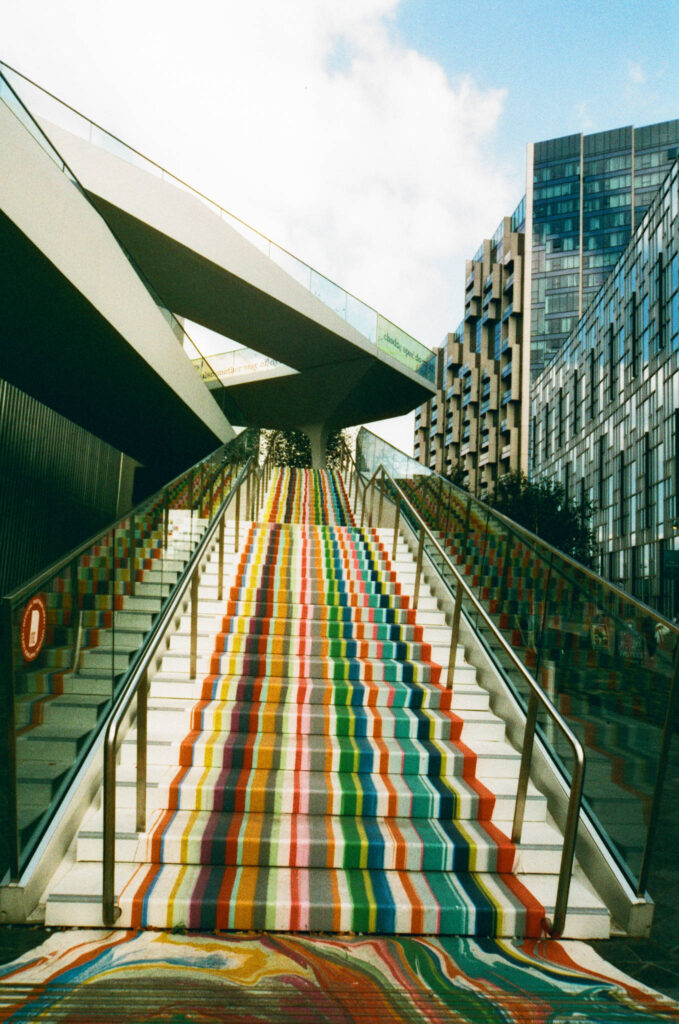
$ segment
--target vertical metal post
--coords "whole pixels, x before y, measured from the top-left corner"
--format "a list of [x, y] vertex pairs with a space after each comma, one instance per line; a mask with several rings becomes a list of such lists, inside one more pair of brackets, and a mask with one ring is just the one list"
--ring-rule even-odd
[[194, 476], [195, 472], [192, 467], [189, 474], [189, 507], [192, 513], [193, 512], [194, 504]]
[[368, 520], [368, 524], [369, 528], [373, 528], [374, 502], [375, 487], [376, 485], [375, 478], [373, 478], [370, 484], [370, 503]]
[[455, 664], [456, 666], [457, 649], [459, 641], [459, 627], [461, 612], [463, 587], [461, 583], [458, 579], [456, 590], [451, 629], [451, 641], [449, 655], [449, 661], [446, 685], [449, 690], [453, 688]]
[[366, 508], [366, 502], [367, 496], [368, 484], [366, 484], [364, 488], [362, 496], [361, 511], [361, 527], [364, 527]]
[[191, 581], [191, 628], [190, 651], [190, 678], [195, 680], [197, 673], [197, 646], [198, 624], [198, 598], [199, 576], [199, 567], [196, 565]]
[[393, 544], [392, 560], [396, 561], [400, 521], [401, 503], [401, 495], [397, 492], [394, 527]]
[[467, 500], [463, 530], [462, 548], [462, 556], [465, 560], [467, 556], [469, 535], [471, 508], [472, 499], [470, 494]]
[[166, 550], [168, 546], [169, 528], [169, 491], [165, 488], [163, 502], [164, 507], [163, 514], [163, 546]]
[[74, 643], [73, 652], [73, 657], [71, 669], [74, 673], [78, 671], [80, 654], [82, 639], [82, 620], [80, 602], [78, 570], [78, 559], [74, 559], [71, 563], [70, 568], [71, 594], [71, 625], [73, 632]]
[[128, 554], [129, 576], [129, 595], [134, 597], [136, 589], [135, 549], [135, 517], [131, 512], [128, 527]]
[[147, 719], [148, 697], [148, 673], [144, 672], [137, 691], [137, 715], [136, 728], [137, 732], [136, 753], [137, 768], [136, 773], [136, 832], [143, 832], [146, 828], [146, 796], [147, 774]]
[[103, 911], [104, 925], [109, 928], [114, 925], [117, 915], [114, 903], [115, 897], [114, 885], [115, 881], [116, 790], [116, 755], [115, 744], [107, 742], [105, 746], [104, 761], [103, 806], [103, 840], [102, 861]]
[[249, 469], [246, 478], [246, 518], [252, 518], [250, 514], [252, 505], [251, 500], [251, 473]]
[[443, 536], [447, 541], [448, 533], [450, 516], [451, 504], [451, 493], [449, 487], [446, 490], [446, 497], [447, 501], [446, 506], [446, 513], [445, 524], [443, 532]]
[[521, 839], [530, 769], [538, 708], [538, 699], [535, 693], [531, 691], [527, 711], [516, 799], [511, 839], [514, 844], [520, 843]]
[[419, 597], [421, 576], [423, 560], [423, 556], [425, 533], [424, 528], [420, 526], [417, 557], [413, 605], [416, 610], [418, 606]]
[[558, 938], [562, 935], [565, 923], [569, 890], [573, 870], [573, 866], [584, 778], [584, 759], [577, 758], [572, 776], [571, 789], [564, 832], [564, 841], [555, 906], [554, 922], [550, 930], [551, 937]]
[[2, 698], [6, 718], [3, 741], [6, 746], [7, 768], [6, 791], [5, 795], [8, 827], [8, 848], [10, 877], [12, 881], [19, 881], [20, 843], [18, 823], [17, 762], [14, 697], [15, 693], [14, 664], [14, 631], [13, 610], [11, 601], [6, 598], [0, 598], [0, 676], [4, 682]]
[[224, 544], [225, 522], [225, 516], [222, 514], [219, 525], [219, 546], [218, 569], [218, 591], [217, 598], [219, 602], [223, 599], [223, 584], [224, 562]]
[[116, 531], [114, 527], [111, 534], [112, 542], [111, 575], [111, 620], [113, 624], [111, 631], [112, 648], [111, 655], [111, 696], [115, 693], [116, 673], [116, 665], [115, 661], [116, 651], [116, 634], [115, 623], [116, 601]]
[[382, 518], [383, 502], [385, 481], [384, 472], [383, 472], [380, 478], [380, 486], [378, 508], [377, 526], [379, 527], [382, 522]]
[[209, 488], [208, 520], [211, 520], [212, 516], [213, 507], [214, 487], [215, 477], [211, 476]]
[[237, 486], [235, 501], [235, 533], [234, 552], [237, 553], [239, 546], [239, 528], [240, 512], [241, 490], [241, 485]]

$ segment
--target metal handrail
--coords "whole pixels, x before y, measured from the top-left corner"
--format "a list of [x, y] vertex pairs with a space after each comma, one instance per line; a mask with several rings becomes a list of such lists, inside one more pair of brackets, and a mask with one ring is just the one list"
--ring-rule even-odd
[[476, 496], [468, 493], [439, 474], [430, 470], [423, 464], [422, 469], [427, 480], [441, 480], [452, 490], [455, 496], [466, 502], [470, 499], [485, 512], [489, 513], [498, 520], [503, 527], [521, 536], [522, 541], [530, 545], [536, 554], [548, 562], [548, 555], [562, 560], [575, 570], [604, 587], [627, 604], [634, 606], [645, 615], [649, 615], [659, 623], [668, 628], [679, 637], [679, 627], [656, 610], [623, 590], [614, 583], [603, 578], [591, 569], [520, 524], [505, 515]]
[[563, 934], [574, 859], [577, 830], [581, 807], [585, 765], [584, 749], [560, 713], [522, 663], [487, 613], [405, 493], [393, 479], [381, 462], [377, 469], [364, 488], [363, 511], [365, 507], [368, 487], [375, 488], [378, 479], [389, 482], [397, 494], [397, 509], [393, 557], [396, 557], [399, 514], [402, 502], [409, 509], [420, 529], [415, 586], [415, 591], [418, 596], [422, 567], [422, 552], [425, 533], [453, 576], [456, 582], [447, 686], [452, 687], [463, 594], [468, 598], [495, 640], [520, 674], [530, 693], [526, 718], [511, 838], [513, 843], [520, 843], [524, 820], [526, 797], [537, 722], [538, 706], [541, 705], [564, 736], [572, 750], [574, 762], [564, 833], [564, 838], [553, 922], [544, 921], [545, 929], [553, 938]]
[[220, 563], [223, 568], [224, 520], [226, 512], [232, 500], [236, 500], [236, 517], [235, 548], [238, 548], [238, 525], [240, 514], [240, 494], [244, 482], [248, 485], [246, 509], [253, 514], [264, 491], [259, 486], [265, 472], [259, 473], [250, 456], [241, 472], [194, 552], [165, 608], [154, 627], [142, 652], [130, 669], [108, 720], [104, 742], [103, 807], [102, 909], [104, 923], [108, 928], [114, 925], [121, 912], [115, 903], [116, 765], [117, 752], [121, 741], [120, 728], [135, 697], [137, 698], [137, 770], [136, 791], [137, 831], [144, 831], [146, 814], [147, 718], [148, 672], [153, 658], [171, 622], [187, 592], [191, 586], [191, 668], [195, 677], [197, 638], [197, 608], [199, 567], [217, 531], [219, 535]]

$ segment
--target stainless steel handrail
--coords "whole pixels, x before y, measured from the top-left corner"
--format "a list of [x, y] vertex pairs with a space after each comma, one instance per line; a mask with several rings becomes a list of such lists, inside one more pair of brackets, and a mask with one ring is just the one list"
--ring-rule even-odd
[[[216, 532], [222, 545], [224, 537], [223, 526], [225, 514], [232, 500], [236, 498], [236, 516], [240, 511], [240, 491], [244, 483], [251, 484], [253, 475], [259, 484], [260, 476], [251, 456], [244, 466], [234, 484], [194, 552], [164, 610], [150, 635], [141, 655], [132, 666], [108, 720], [104, 743], [103, 804], [102, 910], [105, 926], [112, 927], [120, 914], [120, 908], [115, 905], [115, 830], [116, 808], [116, 759], [121, 740], [120, 728], [135, 697], [137, 701], [137, 783], [136, 787], [137, 831], [145, 830], [146, 798], [147, 735], [146, 730], [148, 683], [148, 672], [153, 658], [171, 622], [187, 592], [191, 586], [191, 661], [195, 671], [195, 661], [197, 638], [197, 582], [199, 568]], [[257, 498], [255, 487], [250, 486], [249, 500], [246, 505], [248, 513], [255, 513]], [[238, 528], [236, 524], [236, 548], [238, 544]]]
[[536, 555], [548, 562], [548, 556], [555, 556], [576, 571], [602, 586], [629, 605], [636, 607], [640, 613], [651, 616], [657, 622], [679, 636], [679, 627], [654, 609], [608, 580], [604, 579], [595, 572], [572, 557], [556, 548], [541, 537], [511, 519], [474, 495], [470, 494], [422, 464], [421, 469], [427, 480], [441, 480], [452, 490], [456, 497], [465, 503], [474, 503], [481, 510], [497, 519], [502, 527], [520, 536], [522, 542], [530, 545]]
[[[406, 495], [381, 463], [363, 490], [363, 512], [366, 506], [367, 491], [369, 487], [374, 491], [378, 478], [382, 482], [386, 481], [393, 487], [398, 499], [397, 508], [404, 502], [420, 529], [420, 537], [426, 534], [456, 582], [448, 676], [448, 685], [452, 686], [463, 594], [468, 599], [529, 689], [530, 694], [527, 711], [512, 830], [512, 842], [520, 843], [524, 819], [526, 799], [539, 704], [541, 705], [564, 736], [572, 750], [574, 762], [564, 833], [564, 838], [553, 922], [545, 921], [545, 928], [553, 938], [562, 935], [565, 922], [582, 798], [585, 764], [584, 749], [558, 710], [533, 678], [504, 638], [436, 538]], [[418, 543], [418, 562], [416, 571], [415, 590], [419, 594], [422, 554]], [[397, 545], [396, 537], [392, 556], [396, 557]], [[399, 529], [397, 516], [395, 533]], [[359, 473], [354, 462], [354, 473]]]

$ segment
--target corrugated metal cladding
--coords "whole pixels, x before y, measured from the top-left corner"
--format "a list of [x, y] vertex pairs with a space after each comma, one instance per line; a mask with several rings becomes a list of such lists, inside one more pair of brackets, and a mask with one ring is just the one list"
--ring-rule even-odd
[[0, 380], [0, 594], [13, 589], [110, 521], [117, 511], [121, 456], [119, 452], [5, 381]]

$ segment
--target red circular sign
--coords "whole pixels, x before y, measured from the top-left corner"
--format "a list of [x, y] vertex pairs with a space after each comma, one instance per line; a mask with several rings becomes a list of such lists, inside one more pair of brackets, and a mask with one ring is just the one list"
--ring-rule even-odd
[[43, 595], [36, 595], [29, 602], [25, 608], [21, 623], [20, 638], [22, 654], [26, 661], [33, 661], [39, 654], [45, 638], [46, 626], [46, 605]]

